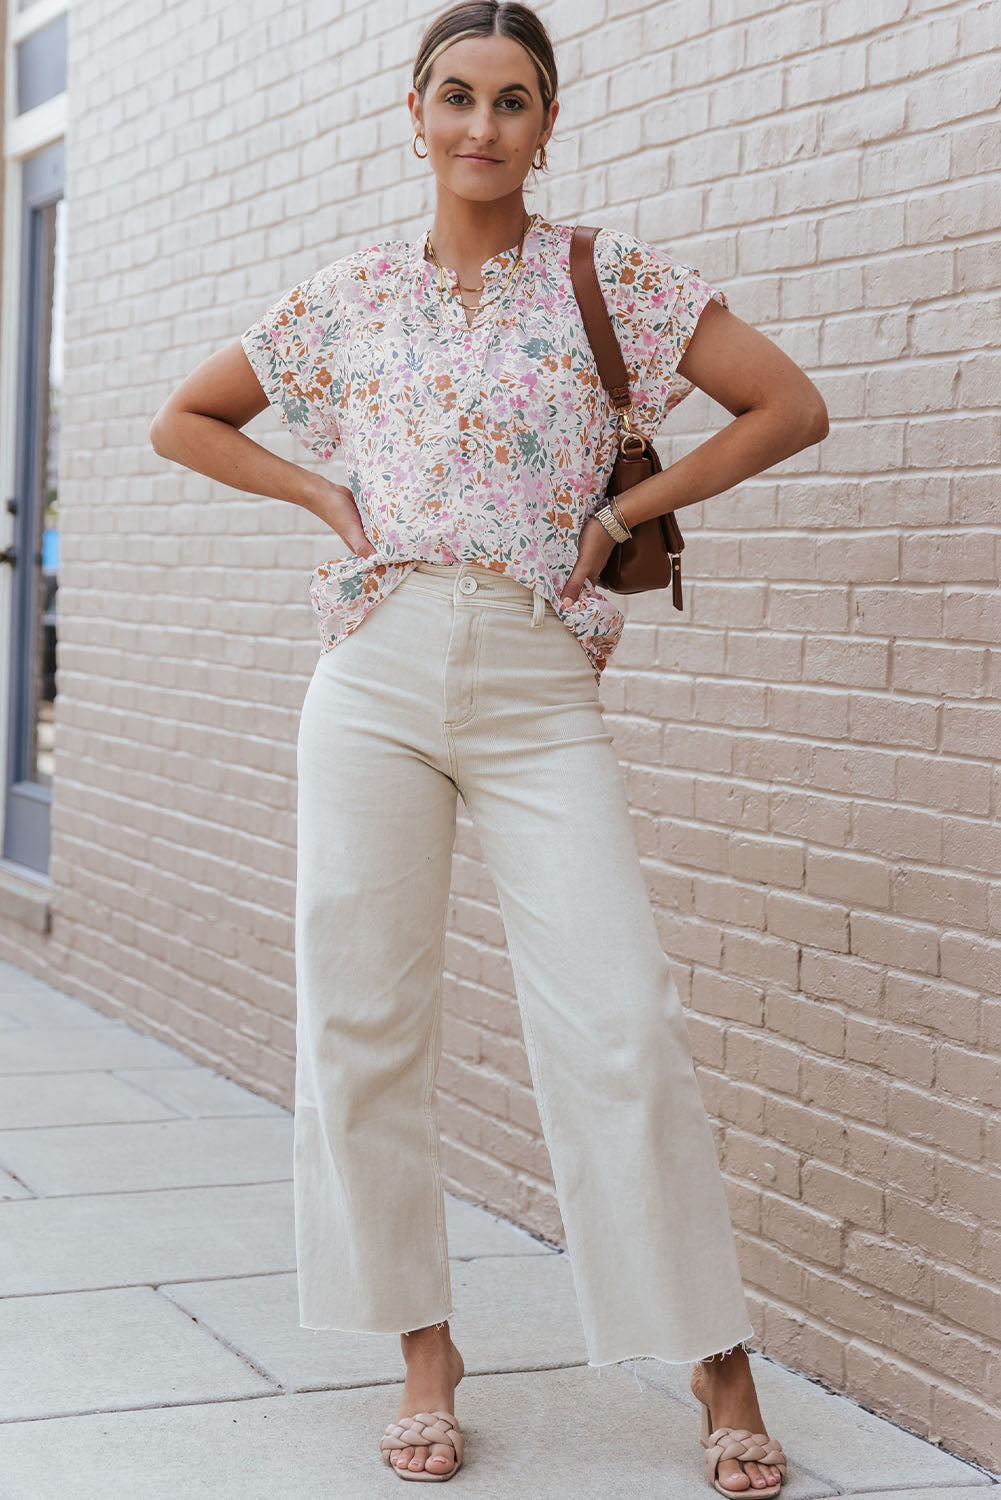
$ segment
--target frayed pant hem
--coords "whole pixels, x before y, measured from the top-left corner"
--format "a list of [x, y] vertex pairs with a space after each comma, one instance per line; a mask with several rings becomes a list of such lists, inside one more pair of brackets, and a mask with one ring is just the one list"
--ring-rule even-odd
[[598, 1362], [589, 1359], [587, 1367], [599, 1371], [611, 1365], [641, 1359], [655, 1359], [661, 1362], [674, 1365], [707, 1362], [717, 1358], [722, 1359], [739, 1348], [748, 1351], [748, 1341], [755, 1335], [752, 1327], [746, 1336], [734, 1344], [715, 1351], [710, 1354], [695, 1355], [684, 1358], [669, 1358], [649, 1351], [620, 1357], [610, 1360]]
[[407, 1329], [392, 1328], [368, 1328], [348, 1327], [326, 1324], [314, 1324], [304, 1321], [300, 1316], [299, 1325], [302, 1329], [313, 1331], [331, 1331], [368, 1334], [395, 1334], [399, 1335], [411, 1333], [420, 1328], [432, 1326], [441, 1329], [454, 1315], [454, 1311], [449, 1311], [441, 1321], [433, 1320], [429, 1323], [423, 1324], [419, 1323], [413, 1324]]

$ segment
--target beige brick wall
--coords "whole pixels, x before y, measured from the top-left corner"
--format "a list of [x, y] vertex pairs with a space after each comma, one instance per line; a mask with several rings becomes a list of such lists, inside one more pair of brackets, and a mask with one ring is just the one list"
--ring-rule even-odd
[[[618, 224], [664, 246], [727, 290], [733, 311], [771, 336], [815, 378], [832, 414], [829, 438], [731, 492], [684, 510], [686, 613], [651, 595], [628, 600], [628, 629], [601, 691], [628, 779], [640, 847], [665, 949], [672, 956], [730, 1196], [760, 1347], [957, 1452], [1001, 1468], [1001, 1086], [1001, 919], [999, 563], [998, 7], [973, 3], [622, 3], [579, 0], [541, 6], [558, 46], [564, 103], [534, 206], [554, 219]], [[0, 951], [287, 1104], [293, 1075], [294, 746], [298, 711], [318, 647], [304, 583], [331, 535], [297, 508], [240, 494], [160, 460], [146, 441], [151, 414], [188, 368], [235, 335], [286, 286], [339, 253], [430, 222], [430, 178], [410, 152], [406, 71], [430, 7], [369, 4], [139, 8], [83, 0], [72, 9], [69, 276], [52, 932], [0, 921]], [[561, 1229], [528, 1073], [498, 907], [465, 817], [455, 859], [442, 1100], [449, 1185], [557, 1241]], [[696, 391], [659, 436], [665, 466], [729, 417]], [[296, 458], [268, 413], [253, 434]]]

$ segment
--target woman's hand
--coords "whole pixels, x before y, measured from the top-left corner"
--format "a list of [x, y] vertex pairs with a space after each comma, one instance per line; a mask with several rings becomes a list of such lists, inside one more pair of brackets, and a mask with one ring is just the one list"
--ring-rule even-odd
[[366, 536], [359, 511], [351, 490], [347, 487], [316, 476], [320, 483], [310, 508], [312, 512], [334, 530], [354, 553], [361, 557], [371, 557], [377, 550]]
[[578, 540], [578, 558], [562, 592], [561, 602], [565, 608], [576, 601], [586, 584], [596, 585], [600, 574], [617, 544], [595, 515], [585, 521]]

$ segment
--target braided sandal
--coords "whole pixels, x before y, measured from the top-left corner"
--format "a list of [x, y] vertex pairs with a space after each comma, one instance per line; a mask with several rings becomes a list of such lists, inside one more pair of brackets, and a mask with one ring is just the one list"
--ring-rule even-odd
[[[752, 1496], [759, 1500], [770, 1500], [779, 1494], [782, 1482], [787, 1476], [787, 1461], [781, 1446], [776, 1440], [763, 1433], [752, 1433], [747, 1429], [739, 1429], [725, 1426], [710, 1430], [711, 1419], [709, 1406], [701, 1401], [702, 1411], [701, 1442], [704, 1449], [708, 1480], [719, 1493], [730, 1498]], [[779, 1483], [769, 1487], [760, 1487], [750, 1484], [744, 1489], [737, 1489], [724, 1485], [717, 1476], [719, 1462], [733, 1458], [740, 1462], [749, 1461], [778, 1468], [782, 1476]]]
[[[464, 1436], [456, 1421], [454, 1414], [443, 1411], [421, 1412], [389, 1423], [380, 1442], [380, 1450], [385, 1461], [401, 1479], [436, 1482], [451, 1479], [461, 1465], [463, 1456]], [[392, 1463], [392, 1452], [406, 1446], [429, 1446], [434, 1443], [447, 1443], [453, 1447], [456, 1461], [450, 1470], [440, 1473], [424, 1469], [412, 1471]]]

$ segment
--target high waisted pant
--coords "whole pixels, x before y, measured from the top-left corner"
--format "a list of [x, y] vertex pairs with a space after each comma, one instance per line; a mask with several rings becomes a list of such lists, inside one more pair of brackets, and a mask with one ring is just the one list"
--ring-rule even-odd
[[588, 657], [548, 602], [515, 580], [465, 562], [418, 565], [348, 636], [319, 658], [305, 695], [298, 738], [297, 1021], [293, 1176], [300, 1321], [302, 1327], [374, 1332], [405, 1332], [453, 1317], [439, 1146], [437, 1094], [443, 954], [458, 792], [472, 821], [499, 899], [536, 1100], [548, 1149], [591, 1367], [646, 1356], [680, 1364], [723, 1352], [752, 1336], [725, 1194], [675, 981], [660, 942], [631, 824], [624, 784]]

